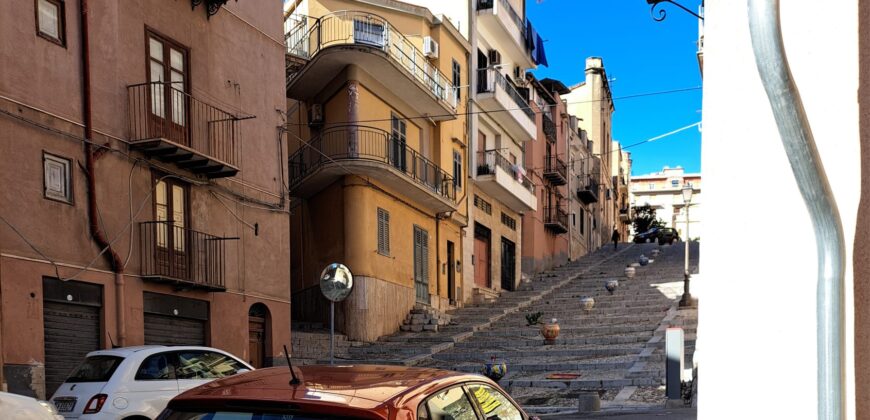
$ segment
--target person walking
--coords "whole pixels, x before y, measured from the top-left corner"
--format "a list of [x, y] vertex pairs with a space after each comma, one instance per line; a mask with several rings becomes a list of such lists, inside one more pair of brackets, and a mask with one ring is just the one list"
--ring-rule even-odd
[[620, 235], [617, 229], [615, 227], [614, 229], [611, 238], [613, 242], [614, 246], [614, 250], [618, 250], [618, 243], [620, 239]]

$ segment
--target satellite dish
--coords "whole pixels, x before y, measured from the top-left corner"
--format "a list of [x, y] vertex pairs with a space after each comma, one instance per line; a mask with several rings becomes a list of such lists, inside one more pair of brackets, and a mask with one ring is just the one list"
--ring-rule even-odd
[[329, 300], [333, 302], [339, 302], [345, 299], [351, 293], [353, 285], [353, 277], [351, 272], [345, 265], [338, 263], [332, 263], [323, 270], [320, 277], [320, 288], [323, 295]]

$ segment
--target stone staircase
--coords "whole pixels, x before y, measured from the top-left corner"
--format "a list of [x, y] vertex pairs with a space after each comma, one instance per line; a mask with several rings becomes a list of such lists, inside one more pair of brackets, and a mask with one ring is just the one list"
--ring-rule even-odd
[[[508, 374], [499, 383], [529, 410], [540, 413], [576, 408], [576, 393], [585, 390], [598, 391], [606, 397], [627, 400], [637, 387], [660, 387], [665, 377], [664, 334], [667, 327], [678, 325], [685, 329], [687, 367], [691, 366], [697, 322], [697, 311], [677, 310], [676, 304], [682, 292], [683, 262], [683, 246], [622, 245], [618, 252], [606, 247], [577, 261], [537, 275], [516, 292], [503, 292], [497, 300], [449, 311], [451, 322], [438, 328], [437, 332], [402, 332], [379, 339], [376, 343], [348, 347], [343, 363], [394, 364], [425, 366], [468, 372], [479, 372], [483, 364], [493, 357], [508, 364]], [[525, 314], [542, 312], [542, 322], [557, 318], [561, 331], [554, 345], [546, 345], [540, 333], [540, 325], [528, 325]], [[637, 268], [635, 278], [627, 279], [623, 273], [625, 266], [657, 248], [662, 251], [652, 264]], [[591, 296], [596, 300], [593, 309], [585, 312], [580, 301], [581, 296]], [[604, 282], [616, 278], [621, 284], [612, 295], [605, 290]], [[695, 262], [698, 255], [696, 244], [691, 254]]]

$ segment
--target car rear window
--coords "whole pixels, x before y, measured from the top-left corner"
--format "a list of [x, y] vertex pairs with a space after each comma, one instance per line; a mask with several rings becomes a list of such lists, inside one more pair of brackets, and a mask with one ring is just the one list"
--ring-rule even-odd
[[158, 418], [158, 420], [363, 420], [358, 417], [296, 413], [291, 414], [287, 413], [249, 412], [201, 412], [165, 410]]
[[79, 382], [105, 382], [109, 380], [118, 366], [124, 359], [117, 356], [95, 356], [87, 357], [84, 362], [77, 367], [73, 373], [67, 378], [66, 382], [76, 383]]

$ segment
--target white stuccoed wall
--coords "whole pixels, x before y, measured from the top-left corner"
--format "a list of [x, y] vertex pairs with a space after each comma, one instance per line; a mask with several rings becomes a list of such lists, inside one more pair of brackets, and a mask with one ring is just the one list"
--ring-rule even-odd
[[[698, 353], [700, 382], [699, 413], [701, 419], [761, 418], [807, 419], [816, 417], [816, 249], [810, 220], [790, 168], [756, 67], [749, 37], [746, 0], [706, 0], [702, 167], [704, 180], [705, 209], [700, 270], [703, 276], [692, 288], [701, 298]], [[819, 3], [783, 0], [782, 7], [783, 30], [788, 57], [838, 203], [845, 231], [847, 255], [846, 303], [847, 369], [847, 414], [854, 419], [853, 327], [851, 263], [860, 180], [857, 91], [858, 84], [857, 33], [857, 1], [835, 0]], [[683, 19], [675, 7], [668, 19]]]

